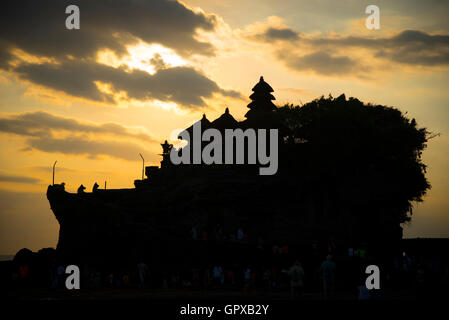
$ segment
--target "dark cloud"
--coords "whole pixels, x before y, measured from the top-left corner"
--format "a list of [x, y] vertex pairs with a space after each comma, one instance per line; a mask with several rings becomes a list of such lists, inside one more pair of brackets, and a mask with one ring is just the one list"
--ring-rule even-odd
[[423, 32], [411, 30], [407, 30], [390, 39], [380, 40], [378, 44], [378, 50], [376, 53], [376, 57], [385, 58], [399, 63], [411, 65], [431, 66], [448, 65], [449, 63], [449, 35], [430, 35]]
[[265, 40], [265, 41], [286, 40], [297, 40], [300, 38], [299, 37], [298, 33], [288, 28], [279, 28], [269, 27], [261, 34], [259, 39]]
[[427, 33], [421, 31], [413, 30], [406, 30], [389, 39], [380, 40], [380, 42], [385, 42], [385, 44], [389, 43], [391, 46], [400, 45], [415, 45], [417, 49], [420, 46], [425, 46], [426, 48], [437, 49], [449, 46], [449, 35], [431, 35]]
[[67, 60], [59, 64], [46, 63], [38, 64], [21, 64], [14, 69], [21, 79], [27, 80], [36, 84], [64, 92], [72, 96], [85, 98], [96, 101], [114, 102], [114, 98], [108, 93], [100, 91], [94, 81], [109, 83], [115, 91], [126, 91], [128, 98], [140, 100], [148, 100], [157, 99], [163, 101], [172, 101], [186, 107], [196, 107], [205, 105], [203, 98], [210, 98], [215, 93], [238, 98], [242, 96], [234, 90], [225, 90], [221, 88], [214, 82], [198, 71], [189, 67], [177, 67], [159, 70], [153, 75], [138, 69], [129, 70], [123, 67], [115, 68], [92, 61]]
[[350, 47], [357, 47], [370, 49], [375, 57], [387, 59], [394, 62], [405, 64], [427, 66], [445, 65], [449, 64], [449, 35], [432, 35], [421, 31], [413, 30], [405, 30], [394, 36], [385, 38], [372, 38], [356, 37], [352, 36], [339, 38], [327, 38], [323, 37], [313, 38], [305, 41], [316, 47], [325, 47], [331, 49], [342, 49]]
[[40, 182], [40, 179], [32, 178], [33, 177], [21, 176], [11, 175], [4, 173], [0, 172], [0, 182], [8, 182], [23, 183], [27, 183], [34, 184]]
[[[48, 173], [52, 173], [53, 169], [52, 167], [53, 163], [52, 163], [47, 166], [31, 166], [26, 168], [35, 171]], [[78, 172], [79, 170], [67, 168], [59, 166], [57, 166], [57, 171], [60, 172]]]
[[127, 141], [110, 141], [92, 140], [81, 137], [56, 138], [49, 136], [47, 137], [29, 138], [26, 142], [28, 150], [37, 150], [50, 153], [61, 153], [71, 155], [83, 155], [93, 159], [105, 155], [120, 159], [129, 160], [139, 160], [138, 154], [143, 152], [144, 153], [152, 155], [152, 160], [157, 159], [153, 152], [147, 151], [146, 149], [135, 143]]
[[357, 62], [345, 56], [336, 56], [324, 51], [318, 51], [313, 53], [300, 56], [287, 52], [280, 51], [278, 54], [278, 58], [286, 64], [290, 68], [296, 70], [312, 70], [319, 74], [330, 75], [346, 74], [352, 72], [355, 68], [359, 68]]
[[[213, 55], [213, 48], [211, 44], [196, 40], [195, 35], [197, 30], [213, 31], [216, 23], [216, 16], [194, 12], [177, 1], [165, 0], [79, 0], [71, 1], [61, 0], [57, 1], [47, 0], [7, 0], [2, 2], [2, 19], [0, 19], [0, 48], [7, 49], [18, 48], [37, 56], [53, 57], [57, 59], [70, 55], [78, 58], [91, 57], [95, 56], [98, 50], [106, 48], [113, 50], [118, 54], [126, 53], [126, 45], [134, 43], [139, 39], [151, 43], [159, 43], [174, 50], [182, 55], [200, 54], [205, 55]], [[65, 21], [68, 16], [64, 10], [69, 5], [77, 5], [80, 10], [80, 30], [66, 30]], [[1, 53], [0, 58], [8, 58], [5, 53]]]
[[[111, 175], [115, 173], [113, 171], [93, 170], [89, 170], [89, 168], [86, 169], [88, 170], [75, 169], [64, 167], [58, 162], [56, 166], [56, 172], [59, 173], [86, 173], [89, 175]], [[41, 173], [49, 174], [49, 178], [50, 177], [52, 176], [53, 168], [53, 162], [52, 162], [45, 166], [29, 166], [24, 169], [28, 170]]]
[[25, 145], [22, 151], [30, 151], [37, 150], [50, 153], [59, 153], [75, 155], [83, 155], [93, 158], [104, 155], [127, 160], [139, 160], [138, 156], [139, 152], [145, 152], [148, 154], [154, 154], [154, 152], [149, 152], [139, 143], [143, 142], [148, 145], [160, 142], [157, 139], [143, 132], [135, 131], [116, 123], [93, 124], [93, 123], [82, 122], [76, 119], [63, 117], [40, 111], [17, 114], [0, 116], [0, 132], [15, 134], [25, 137]]
[[449, 52], [440, 52], [436, 53], [428, 52], [421, 52], [419, 53], [415, 52], [411, 52], [405, 48], [396, 51], [380, 50], [374, 55], [379, 58], [384, 58], [398, 63], [410, 65], [425, 66], [434, 66], [449, 65]]
[[[264, 42], [272, 46], [277, 57], [281, 61], [288, 67], [295, 70], [311, 70], [319, 74], [342, 75], [355, 72], [359, 75], [371, 70], [369, 61], [358, 61], [357, 57], [352, 57], [351, 49], [357, 48], [366, 49], [368, 55], [373, 59], [383, 59], [391, 62], [413, 66], [440, 66], [449, 64], [449, 35], [441, 34], [432, 34], [415, 30], [406, 30], [390, 37], [377, 38], [357, 36], [314, 36], [302, 37], [296, 32], [288, 28], [277, 29], [272, 27], [268, 27], [255, 34], [250, 35], [246, 38], [260, 42]], [[273, 40], [278, 40], [274, 45]]]
[[[179, 2], [170, 0], [140, 0], [52, 1], [16, 0], [3, 3], [2, 11], [6, 13], [0, 21], [0, 67], [14, 73], [18, 74], [21, 79], [28, 80], [35, 84], [64, 92], [72, 96], [108, 103], [116, 103], [113, 94], [102, 92], [94, 82], [98, 81], [110, 84], [117, 91], [125, 91], [129, 98], [145, 101], [157, 99], [176, 103], [184, 107], [205, 106], [203, 98], [208, 98], [217, 93], [233, 97], [242, 97], [238, 92], [222, 89], [217, 84], [195, 69], [187, 67], [168, 68], [161, 56], [156, 55], [150, 61], [158, 72], [153, 75], [140, 70], [129, 70], [124, 67], [116, 68], [95, 62], [97, 53], [103, 49], [109, 49], [120, 55], [127, 54], [126, 45], [136, 43], [140, 39], [148, 43], [157, 43], [172, 49], [180, 55], [188, 56], [193, 54], [212, 55], [214, 50], [211, 44], [196, 40], [197, 30], [213, 31], [217, 23], [216, 16], [193, 11]], [[77, 5], [80, 10], [80, 30], [67, 30], [65, 26], [66, 15], [65, 8], [69, 5]], [[40, 58], [53, 58], [43, 63], [25, 62], [20, 55], [16, 56], [14, 49], [20, 49], [24, 52]]]
[[41, 137], [51, 135], [51, 131], [68, 131], [72, 133], [83, 133], [106, 134], [129, 138], [135, 138], [147, 142], [152, 142], [156, 141], [152, 136], [142, 132], [133, 132], [128, 128], [116, 123], [111, 123], [97, 124], [82, 122], [76, 119], [63, 117], [42, 111], [35, 111], [18, 114], [8, 115], [0, 115], [0, 132], [10, 133], [25, 136]]

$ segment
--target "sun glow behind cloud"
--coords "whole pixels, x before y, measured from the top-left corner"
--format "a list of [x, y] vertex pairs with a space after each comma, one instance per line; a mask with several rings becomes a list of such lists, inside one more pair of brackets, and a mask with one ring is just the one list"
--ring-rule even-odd
[[[201, 64], [196, 62], [196, 58], [192, 57], [188, 59], [180, 56], [174, 51], [159, 44], [148, 44], [144, 42], [139, 42], [138, 45], [127, 46], [128, 55], [121, 57], [118, 56], [111, 50], [106, 49], [98, 52], [97, 57], [97, 62], [116, 68], [125, 68], [131, 70], [135, 69], [144, 71], [154, 76], [158, 70], [179, 67], [191, 67], [200, 69]], [[184, 115], [188, 112], [181, 108], [176, 102], [170, 101], [163, 101], [158, 99], [154, 99], [150, 101], [141, 101], [134, 99], [128, 97], [125, 91], [116, 92], [110, 84], [95, 81], [95, 84], [100, 91], [109, 95], [116, 101], [118, 107], [127, 108], [130, 103], [136, 106], [144, 107], [149, 106], [155, 106], [166, 110], [170, 110], [179, 115]], [[215, 99], [205, 99], [209, 101]]]
[[186, 61], [174, 52], [174, 51], [159, 44], [148, 44], [141, 41], [139, 44], [127, 47], [129, 55], [119, 58], [112, 50], [103, 50], [98, 53], [97, 58], [97, 62], [98, 62], [117, 68], [124, 65], [131, 69], [138, 69], [146, 71], [152, 75], [157, 72], [158, 68], [152, 61], [156, 57], [161, 57], [166, 67], [176, 67], [186, 65]]

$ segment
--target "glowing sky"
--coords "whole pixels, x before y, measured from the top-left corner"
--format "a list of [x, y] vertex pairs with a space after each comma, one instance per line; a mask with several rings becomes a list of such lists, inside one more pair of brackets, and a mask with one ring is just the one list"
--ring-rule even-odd
[[57, 160], [56, 183], [65, 181], [67, 190], [74, 192], [81, 183], [90, 190], [94, 182], [113, 188], [129, 188], [141, 173], [140, 153], [144, 154], [147, 164], [157, 165], [160, 160], [160, 143], [177, 129], [187, 127], [206, 113], [211, 121], [221, 114], [227, 106], [237, 119], [243, 118], [251, 89], [262, 74], [274, 89], [277, 104], [291, 103], [300, 104], [326, 94], [354, 96], [363, 101], [397, 107], [430, 131], [442, 134], [430, 141], [423, 157], [428, 167], [427, 175], [432, 186], [423, 203], [416, 205], [411, 225], [405, 227], [406, 237], [449, 237], [449, 22], [446, 16], [449, 8], [448, 1], [375, 1], [380, 9], [380, 30], [368, 30], [365, 26], [367, 1], [298, 1], [260, 0], [254, 1], [190, 0], [182, 3], [168, 0], [128, 1], [77, 1], [81, 14], [81, 30], [65, 30], [65, 7], [72, 2], [18, 0], [5, 3], [0, 28], [0, 254], [13, 254], [24, 246], [34, 250], [57, 245], [58, 226], [44, 193], [51, 182], [51, 165]]

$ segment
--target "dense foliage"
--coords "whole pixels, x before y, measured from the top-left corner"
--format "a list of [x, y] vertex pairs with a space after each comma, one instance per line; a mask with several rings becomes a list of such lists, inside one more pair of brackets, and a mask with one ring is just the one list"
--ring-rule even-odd
[[424, 128], [419, 128], [414, 118], [410, 120], [396, 108], [363, 103], [357, 99], [341, 95], [337, 98], [330, 97], [317, 99], [301, 106], [286, 105], [277, 109], [278, 119], [281, 123], [282, 133], [285, 142], [284, 165], [293, 166], [302, 166], [304, 174], [317, 176], [325, 183], [333, 182], [335, 188], [348, 190], [348, 202], [356, 202], [364, 204], [364, 211], [368, 217], [381, 211], [393, 213], [395, 223], [402, 223], [410, 220], [413, 201], [421, 201], [430, 185], [425, 176], [426, 168], [420, 157], [431, 134]]

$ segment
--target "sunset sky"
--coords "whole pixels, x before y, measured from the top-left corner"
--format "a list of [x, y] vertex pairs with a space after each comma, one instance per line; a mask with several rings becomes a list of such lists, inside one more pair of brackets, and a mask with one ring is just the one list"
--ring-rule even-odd
[[[147, 165], [159, 165], [162, 141], [201, 118], [203, 112], [212, 121], [228, 107], [236, 119], [243, 120], [251, 89], [261, 76], [274, 88], [275, 104], [301, 104], [327, 94], [353, 96], [363, 101], [396, 107], [438, 136], [432, 139], [423, 155], [424, 162], [428, 165], [427, 176], [432, 186], [423, 203], [415, 205], [411, 224], [405, 227], [405, 237], [449, 237], [449, 34], [449, 1], [396, 0], [392, 1], [270, 0], [190, 0], [179, 2], [166, 0], [64, 1], [9, 0], [2, 2], [0, 31], [0, 254], [13, 254], [25, 246], [33, 250], [56, 246], [59, 227], [44, 193], [52, 178], [51, 167], [57, 159], [56, 183], [66, 182], [66, 191], [75, 192], [81, 183], [90, 191], [94, 182], [113, 188], [132, 188], [134, 179], [140, 179], [142, 163], [138, 153], [144, 154]], [[80, 7], [80, 30], [67, 30], [65, 8], [72, 3]], [[367, 30], [365, 9], [370, 3], [380, 7], [380, 30]]]

